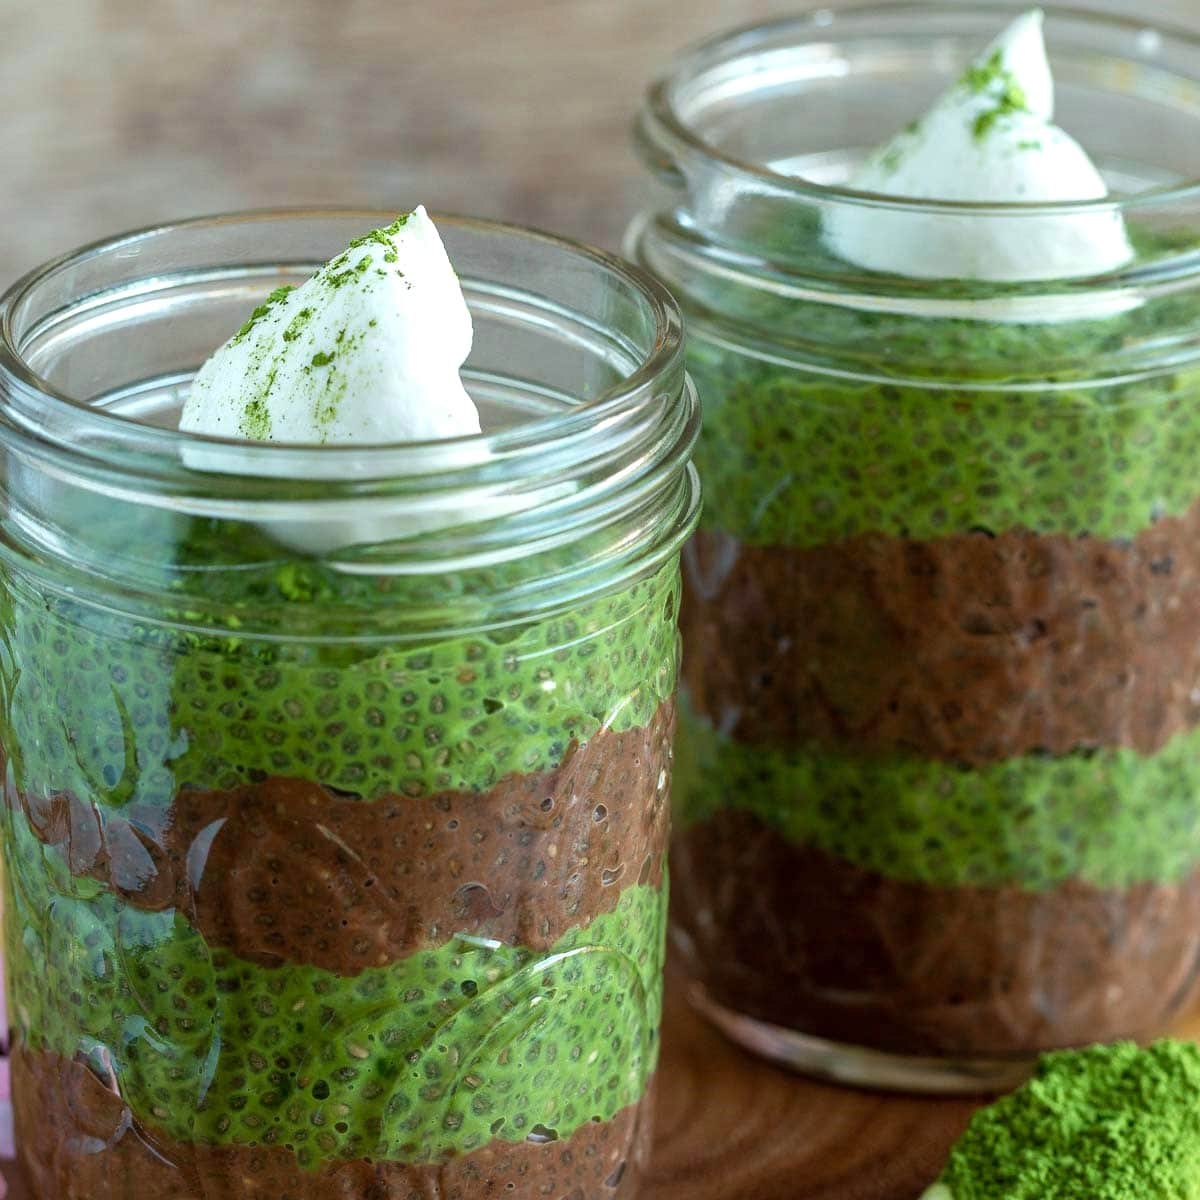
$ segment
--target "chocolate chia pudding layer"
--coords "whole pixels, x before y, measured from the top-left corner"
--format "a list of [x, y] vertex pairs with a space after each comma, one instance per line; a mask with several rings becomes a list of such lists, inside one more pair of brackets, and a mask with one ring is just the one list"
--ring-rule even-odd
[[716, 1002], [736, 1012], [811, 1035], [902, 1054], [1020, 1058], [1055, 1047], [1155, 1034], [1200, 994], [1200, 869], [1177, 884], [1145, 883], [1119, 890], [1094, 887], [1073, 879], [1040, 892], [1016, 886], [946, 888], [892, 879], [809, 847], [794, 844], [747, 812], [724, 811], [676, 836], [673, 852], [675, 933], [693, 972]]
[[685, 593], [680, 617], [686, 650], [683, 669], [691, 706], [730, 736], [749, 744], [786, 745], [810, 742], [848, 746], [864, 753], [903, 749], [928, 758], [975, 766], [1033, 753], [1059, 755], [1096, 747], [1127, 747], [1148, 756], [1200, 720], [1200, 502], [1179, 517], [1163, 517], [1127, 541], [1017, 531], [965, 533], [918, 541], [869, 532], [819, 546], [751, 545], [721, 531], [701, 530], [685, 551]]
[[182, 790], [168, 808], [133, 803], [122, 809], [99, 807], [72, 795], [24, 796], [19, 801], [36, 836], [65, 855], [71, 872], [98, 881], [128, 904], [143, 910], [179, 909], [211, 947], [221, 947], [250, 962], [271, 966], [303, 963], [348, 976], [463, 934], [545, 951], [574, 926], [614, 909], [626, 887], [661, 885], [669, 813], [667, 790], [675, 707], [666, 700], [645, 727], [601, 731], [582, 744], [572, 741], [560, 763], [549, 771], [507, 775], [490, 789], [364, 800], [342, 796], [309, 781], [275, 777], [231, 790]]
[[130, 1181], [136, 1180], [136, 1200], [428, 1200], [475, 1200], [482, 1196], [530, 1200], [577, 1196], [623, 1198], [633, 1196], [648, 1151], [652, 1120], [652, 1086], [645, 1103], [624, 1108], [611, 1121], [586, 1123], [565, 1140], [494, 1143], [442, 1163], [416, 1164], [360, 1159], [325, 1164], [319, 1170], [303, 1171], [288, 1151], [268, 1146], [216, 1146], [176, 1141], [141, 1123], [106, 1082], [85, 1065], [17, 1047], [12, 1058], [21, 1164], [36, 1195], [63, 1200], [128, 1200]]

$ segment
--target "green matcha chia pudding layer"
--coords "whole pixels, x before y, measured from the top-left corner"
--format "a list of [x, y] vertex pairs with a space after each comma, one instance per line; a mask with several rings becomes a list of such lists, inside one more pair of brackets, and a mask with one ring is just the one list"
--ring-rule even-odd
[[[688, 362], [705, 410], [696, 462], [707, 494], [700, 530], [684, 552], [682, 689], [674, 798], [673, 930], [709, 1014], [746, 1044], [805, 1069], [891, 1086], [969, 1088], [1002, 1082], [1045, 1049], [1160, 1032], [1196, 995], [1200, 948], [1200, 490], [1200, 382], [1195, 221], [1165, 203], [1112, 217], [980, 214], [872, 200], [870, 222], [849, 194], [807, 184], [795, 153], [822, 129], [812, 47], [845, 36], [849, 62], [881, 13], [779, 23], [699, 47], [650, 92], [637, 134], [671, 198], [631, 228], [630, 251], [679, 295], [689, 323]], [[926, 127], [952, 134], [953, 105], [987, 92], [1004, 48], [979, 61], [896, 144], [896, 161], [921, 161]], [[1127, 258], [1065, 280], [1040, 267], [1066, 245]], [[828, 80], [831, 130], [852, 128], [855, 99]], [[975, 124], [962, 163], [1010, 114]], [[1004, 38], [1038, 37], [1041, 14], [1028, 14]], [[856, 155], [829, 145], [811, 160], [823, 169]], [[721, 88], [743, 70], [748, 84], [735, 100]], [[955, 17], [932, 13], [903, 19], [953, 25]]]
[[[97, 502], [85, 463], [67, 485], [27, 469], [39, 448], [17, 442], [13, 493], [27, 524], [9, 526], [0, 573], [0, 734], [6, 771], [4, 929], [20, 1158], [38, 1200], [95, 1200], [132, 1194], [151, 1200], [543, 1196], [631, 1196], [646, 1153], [659, 1037], [667, 887], [665, 860], [678, 650], [679, 545], [695, 520], [694, 485], [684, 469], [695, 422], [676, 352], [659, 412], [637, 407], [657, 476], [642, 474], [629, 498], [584, 459], [561, 458], [556, 492], [596, 489], [591, 503], [543, 522], [540, 480], [520, 484], [528, 499], [490, 519], [403, 528], [389, 507], [385, 541], [312, 551], [346, 527], [346, 499], [332, 516], [315, 506], [301, 535], [290, 472], [265, 508], [247, 500], [247, 517], [187, 515], [136, 490]], [[458, 232], [458, 256], [486, 262], [486, 240], [530, 236], [470, 225]], [[152, 443], [162, 431], [93, 411], [79, 418]], [[349, 215], [322, 232], [317, 247], [353, 228]], [[278, 217], [275, 237], [286, 240], [293, 217]], [[183, 479], [196, 492], [222, 480]]]

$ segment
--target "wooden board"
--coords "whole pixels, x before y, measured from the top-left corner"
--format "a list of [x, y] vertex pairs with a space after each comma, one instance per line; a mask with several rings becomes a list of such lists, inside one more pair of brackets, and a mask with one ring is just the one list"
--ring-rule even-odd
[[672, 974], [668, 987], [656, 1146], [646, 1200], [914, 1200], [937, 1175], [941, 1162], [976, 1106], [976, 1101], [888, 1096], [813, 1082], [775, 1068], [730, 1044], [687, 1005], [680, 979]]
[[[688, 1007], [679, 977], [670, 975], [660, 1080], [655, 1156], [642, 1200], [915, 1200], [936, 1175], [948, 1149], [966, 1123], [977, 1102], [876, 1094], [812, 1082], [765, 1064], [727, 1042]], [[33, 1200], [4, 1165], [12, 1184], [6, 1200]], [[1200, 1020], [1193, 1019], [1177, 1032], [1182, 1036], [1200, 1036]], [[5, 1144], [7, 1104], [0, 1106], [0, 1148]]]

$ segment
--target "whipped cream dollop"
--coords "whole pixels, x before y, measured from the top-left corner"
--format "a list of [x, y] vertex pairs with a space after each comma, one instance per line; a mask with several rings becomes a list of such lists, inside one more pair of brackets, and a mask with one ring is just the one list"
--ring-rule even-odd
[[[385, 227], [364, 234], [299, 287], [277, 289], [201, 367], [182, 408], [180, 430], [250, 442], [319, 445], [372, 445], [465, 438], [442, 447], [435, 466], [448, 470], [487, 460], [490, 454], [484, 441], [467, 437], [481, 432], [479, 413], [458, 374], [473, 345], [472, 320], [461, 287], [433, 221], [420, 206]], [[487, 507], [453, 494], [432, 494], [400, 505], [357, 500], [320, 509], [323, 514], [258, 522], [274, 538], [305, 553], [322, 554], [352, 545], [381, 542], [477, 520], [481, 511], [501, 512], [503, 499]], [[186, 444], [181, 453], [185, 464], [197, 470], [285, 477], [295, 468], [269, 451]], [[358, 474], [355, 463], [342, 456], [325, 468], [317, 455], [307, 468], [308, 478], [339, 480]]]
[[[1103, 178], [1079, 143], [1053, 123], [1054, 87], [1043, 35], [1043, 14], [1036, 9], [1017, 18], [972, 64], [927, 113], [875, 152], [847, 184], [855, 190], [917, 200], [1042, 203], [1103, 199], [1109, 195]], [[1134, 255], [1119, 211], [1019, 216], [925, 214], [843, 203], [832, 206], [823, 225], [828, 248], [842, 259], [871, 270], [919, 278], [1028, 282], [1098, 276], [1125, 265]]]
[[379, 444], [439, 439], [480, 433], [479, 415], [458, 374], [472, 347], [472, 317], [436, 227], [421, 206], [388, 226], [363, 235], [298, 288], [279, 288], [199, 370], [181, 413], [181, 430], [266, 442]]

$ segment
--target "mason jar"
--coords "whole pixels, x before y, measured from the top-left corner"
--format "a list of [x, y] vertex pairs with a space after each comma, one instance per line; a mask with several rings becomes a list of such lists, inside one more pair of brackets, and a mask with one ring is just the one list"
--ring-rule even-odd
[[624, 1196], [635, 1190], [646, 1149], [659, 1038], [680, 546], [697, 518], [697, 483], [687, 463], [699, 420], [682, 362], [679, 313], [661, 287], [609, 256], [521, 229], [446, 217], [438, 222], [475, 319], [475, 346], [463, 377], [481, 411], [484, 434], [450, 441], [380, 446], [248, 444], [179, 433], [177, 417], [193, 371], [269, 292], [304, 278], [388, 214], [335, 211], [236, 215], [144, 230], [58, 258], [12, 287], [0, 312], [0, 432], [4, 485], [0, 580], [0, 738], [4, 753], [5, 942], [18, 1157], [38, 1200], [459, 1197]]
[[[816, 11], [720, 38], [683, 55], [648, 92], [635, 135], [659, 188], [628, 234], [628, 253], [673, 289], [688, 320], [688, 361], [705, 413], [697, 460], [707, 500], [699, 531], [685, 552], [680, 736], [677, 749], [673, 932], [701, 1008], [737, 1041], [802, 1070], [870, 1085], [955, 1090], [1006, 1086], [1046, 1049], [1162, 1032], [1196, 995], [1200, 937], [1200, 186], [1200, 43], [1135, 21], [1049, 9], [1045, 26], [1058, 93], [1056, 121], [1082, 140], [1108, 182], [1111, 199], [1055, 205], [936, 203], [854, 192], [846, 183], [870, 151], [927, 108], [1017, 11], [1002, 4], [910, 5]], [[1044, 240], [1048, 221], [1066, 238], [1115, 219], [1129, 232], [1132, 261], [1101, 275], [980, 282], [937, 273], [938, 247]], [[831, 249], [829, 231], [849, 216], [882, 230], [926, 266], [902, 275], [856, 267]]]

